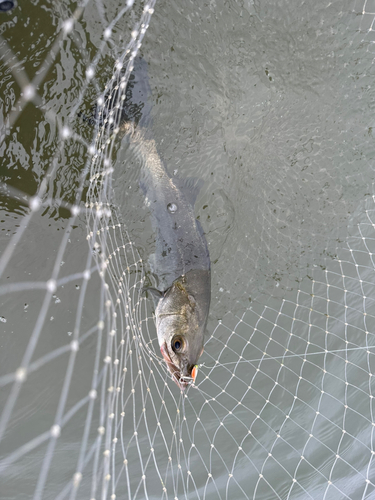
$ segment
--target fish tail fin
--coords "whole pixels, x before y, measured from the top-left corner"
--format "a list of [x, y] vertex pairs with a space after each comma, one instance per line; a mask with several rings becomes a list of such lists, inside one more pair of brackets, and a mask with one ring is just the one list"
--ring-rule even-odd
[[123, 109], [122, 110], [122, 122], [134, 122], [139, 127], [146, 128], [151, 125], [151, 112], [152, 108], [151, 91], [148, 74], [148, 64], [142, 57], [138, 56], [134, 59], [134, 67], [129, 79], [126, 90], [126, 96]]

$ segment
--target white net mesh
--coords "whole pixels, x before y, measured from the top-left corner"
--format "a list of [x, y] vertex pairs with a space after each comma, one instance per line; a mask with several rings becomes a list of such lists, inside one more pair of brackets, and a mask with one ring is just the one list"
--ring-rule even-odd
[[[375, 496], [373, 393], [375, 302], [375, 201], [373, 185], [373, 72], [375, 3], [367, 0], [304, 5], [296, 2], [175, 3], [95, 1], [58, 3], [34, 1], [1, 14], [1, 189], [0, 478], [0, 499], [151, 498], [363, 499]], [[195, 208], [207, 236], [212, 262], [212, 302], [207, 339], [195, 385], [182, 393], [171, 379], [159, 352], [151, 301], [142, 294], [142, 287], [150, 281], [148, 261], [155, 238], [138, 184], [139, 167], [120, 132], [122, 99], [135, 57], [140, 51], [149, 64], [155, 137], [168, 168], [184, 177], [195, 175], [206, 181]], [[99, 118], [91, 119], [93, 105]]]

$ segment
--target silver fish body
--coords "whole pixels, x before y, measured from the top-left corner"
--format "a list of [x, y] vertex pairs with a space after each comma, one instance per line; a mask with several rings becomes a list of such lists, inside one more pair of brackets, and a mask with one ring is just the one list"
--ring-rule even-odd
[[158, 340], [163, 357], [175, 382], [183, 389], [194, 379], [194, 367], [203, 351], [204, 336], [209, 312], [211, 290], [209, 253], [206, 240], [200, 223], [196, 220], [193, 207], [199, 187], [196, 180], [183, 180], [170, 176], [159, 156], [153, 139], [148, 139], [146, 134], [140, 129], [133, 134], [132, 140], [143, 163], [140, 185], [145, 195], [146, 203], [150, 209], [153, 226], [156, 234], [156, 249], [152, 261], [153, 271], [159, 280], [159, 289], [152, 291], [156, 307], [155, 311]]
[[150, 210], [156, 241], [155, 253], [150, 260], [152, 270], [158, 281], [158, 289], [148, 289], [154, 298], [157, 335], [161, 352], [171, 374], [178, 386], [183, 389], [195, 379], [197, 362], [203, 351], [204, 338], [210, 305], [211, 290], [210, 259], [206, 240], [201, 226], [194, 213], [194, 205], [201, 183], [195, 179], [183, 179], [170, 175], [158, 153], [156, 145], [151, 133], [151, 93], [148, 78], [147, 64], [141, 57], [134, 60], [134, 70], [128, 85], [122, 113], [123, 121], [130, 132], [130, 142], [142, 164], [140, 180], [146, 203]]

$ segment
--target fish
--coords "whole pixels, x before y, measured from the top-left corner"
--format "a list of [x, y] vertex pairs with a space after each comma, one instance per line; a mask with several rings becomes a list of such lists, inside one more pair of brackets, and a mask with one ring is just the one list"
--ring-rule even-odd
[[[149, 259], [152, 272], [157, 277], [158, 287], [145, 288], [154, 300], [156, 329], [160, 351], [172, 378], [182, 391], [195, 381], [198, 369], [197, 363], [204, 350], [204, 340], [208, 319], [211, 297], [211, 266], [208, 246], [202, 226], [195, 216], [194, 205], [202, 184], [201, 180], [194, 178], [184, 179], [170, 174], [160, 156], [151, 129], [151, 91], [149, 85], [147, 63], [141, 58], [137, 58], [134, 63], [134, 76], [131, 89], [127, 91], [127, 99], [131, 99], [134, 92], [138, 103], [142, 101], [142, 110], [128, 102], [128, 109], [132, 109], [137, 123], [129, 129], [130, 143], [141, 161], [140, 186], [145, 198], [145, 202], [149, 209], [152, 224], [155, 234], [155, 252]], [[124, 121], [129, 125], [129, 117]]]

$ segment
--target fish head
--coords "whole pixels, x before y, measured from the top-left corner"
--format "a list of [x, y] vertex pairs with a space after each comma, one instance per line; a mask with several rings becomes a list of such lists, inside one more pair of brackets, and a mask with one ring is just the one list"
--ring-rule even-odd
[[203, 352], [204, 337], [206, 322], [205, 318], [202, 322], [200, 309], [193, 296], [186, 293], [181, 293], [181, 289], [172, 286], [168, 294], [160, 300], [156, 310], [156, 324], [158, 337], [161, 353], [174, 380], [179, 387], [183, 390], [194, 381], [197, 373], [197, 361]]

